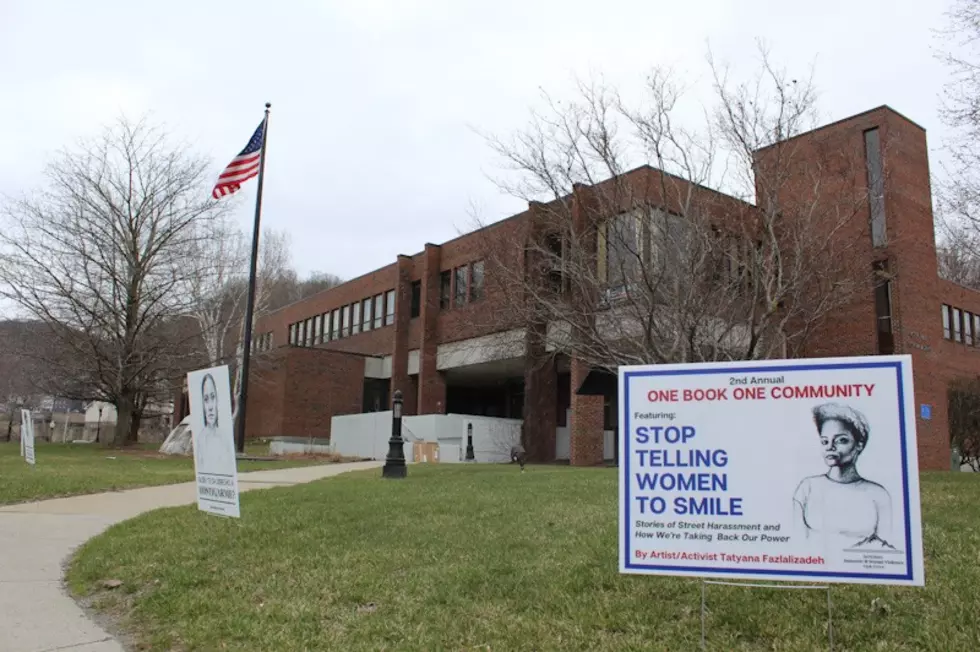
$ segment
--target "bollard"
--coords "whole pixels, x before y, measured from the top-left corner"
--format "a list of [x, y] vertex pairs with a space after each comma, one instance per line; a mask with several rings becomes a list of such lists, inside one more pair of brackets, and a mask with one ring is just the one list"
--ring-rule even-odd
[[465, 459], [468, 462], [475, 462], [475, 457], [473, 445], [473, 437], [472, 432], [473, 428], [472, 423], [467, 423], [467, 441]]
[[404, 478], [407, 474], [406, 464], [403, 447], [403, 440], [401, 435], [402, 427], [401, 423], [403, 398], [401, 390], [396, 390], [393, 395], [392, 408], [393, 416], [391, 437], [389, 441], [389, 451], [383, 469], [382, 477], [387, 478]]

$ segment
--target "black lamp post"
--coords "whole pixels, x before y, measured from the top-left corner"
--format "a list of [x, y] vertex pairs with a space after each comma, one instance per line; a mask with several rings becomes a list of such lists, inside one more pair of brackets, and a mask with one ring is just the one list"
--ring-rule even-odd
[[403, 440], [401, 435], [402, 427], [401, 423], [403, 398], [401, 390], [396, 390], [393, 395], [392, 409], [393, 415], [391, 439], [389, 441], [389, 451], [383, 469], [382, 477], [387, 478], [406, 478], [407, 470], [403, 447]]
[[467, 423], [467, 443], [466, 447], [465, 460], [469, 462], [475, 462], [475, 457], [473, 445], [473, 437], [472, 433], [473, 429], [472, 423]]

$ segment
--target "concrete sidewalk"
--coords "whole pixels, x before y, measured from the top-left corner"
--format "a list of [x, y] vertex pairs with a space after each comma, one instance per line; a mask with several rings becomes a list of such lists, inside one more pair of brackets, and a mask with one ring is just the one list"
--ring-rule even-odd
[[[65, 650], [73, 652], [121, 652], [123, 647], [105, 631], [89, 620], [63, 588], [63, 563], [77, 546], [114, 524], [153, 509], [194, 503], [196, 499], [194, 483], [172, 485], [82, 496], [0, 507], [0, 652], [49, 652]], [[239, 475], [239, 491], [304, 483], [349, 471], [380, 467], [382, 462], [361, 462], [252, 472]], [[248, 518], [247, 510], [243, 510], [243, 518]]]

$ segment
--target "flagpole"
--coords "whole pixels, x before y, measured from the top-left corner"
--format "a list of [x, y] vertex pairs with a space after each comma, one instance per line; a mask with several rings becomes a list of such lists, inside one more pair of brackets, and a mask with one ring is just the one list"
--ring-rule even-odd
[[271, 103], [266, 103], [257, 187], [252, 243], [248, 290], [246, 303], [243, 344], [243, 356], [241, 370], [241, 388], [238, 409], [238, 430], [236, 440], [236, 446], [238, 453], [244, 453], [246, 424], [247, 394], [248, 387], [253, 318], [259, 246], [261, 213], [266, 147], [268, 140], [268, 128]]

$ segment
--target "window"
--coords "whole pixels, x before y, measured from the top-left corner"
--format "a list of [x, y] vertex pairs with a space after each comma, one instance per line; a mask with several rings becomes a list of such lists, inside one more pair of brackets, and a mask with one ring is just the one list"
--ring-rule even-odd
[[636, 215], [632, 213], [625, 213], [607, 221], [605, 231], [605, 278], [610, 287], [617, 288], [624, 287], [630, 278], [635, 278], [640, 259], [639, 242], [639, 221]]
[[313, 318], [308, 318], [306, 321], [306, 346], [312, 346], [314, 343], [314, 339]]
[[295, 345], [297, 340], [297, 328], [295, 322], [294, 324], [290, 324], [289, 329], [289, 334], [288, 341], [290, 345]]
[[875, 288], [875, 306], [877, 322], [878, 353], [886, 355], [894, 353], [894, 338], [892, 330], [892, 320], [890, 300], [890, 281], [880, 281]]
[[363, 330], [366, 332], [371, 330], [372, 322], [372, 298], [367, 298], [362, 301], [363, 325]]
[[472, 267], [470, 285], [470, 301], [476, 301], [484, 297], [484, 261], [473, 262]]
[[342, 324], [341, 337], [344, 338], [350, 335], [350, 305], [345, 305], [342, 309]]
[[962, 342], [962, 314], [961, 310], [957, 308], [952, 308], [952, 323], [953, 339], [958, 342]]
[[456, 268], [454, 272], [454, 306], [458, 307], [467, 304], [469, 268], [468, 266], [462, 266]]
[[386, 292], [385, 299], [386, 306], [385, 321], [386, 326], [394, 323], [395, 317], [395, 290], [390, 290]]
[[314, 339], [313, 344], [316, 345], [322, 343], [322, 324], [323, 322], [322, 315], [317, 315], [314, 319]]
[[382, 327], [384, 310], [383, 295], [379, 294], [374, 297], [374, 312], [373, 327], [376, 329]]
[[297, 346], [305, 346], [305, 322], [298, 322], [298, 329]]
[[359, 301], [351, 305], [352, 323], [351, 330], [351, 334], [355, 335], [360, 333], [361, 309], [361, 305]]
[[421, 281], [414, 281], [411, 285], [411, 295], [410, 318], [416, 318], [420, 316], [421, 304]]
[[969, 346], [974, 346], [973, 323], [974, 315], [968, 312], [964, 312], [964, 320], [963, 324], [964, 334], [964, 343]]
[[980, 347], [980, 315], [974, 314], [973, 317], [973, 324], [974, 346]]
[[873, 246], [880, 247], [887, 243], [883, 171], [880, 138], [878, 129], [872, 129], [865, 132], [865, 141], [871, 234]]
[[450, 307], [451, 293], [451, 271], [444, 271], [440, 273], [440, 309], [447, 309]]
[[320, 315], [322, 323], [322, 342], [326, 343], [331, 340], [331, 335], [330, 330], [331, 326], [330, 321], [330, 313], [328, 312]]
[[942, 319], [944, 334], [944, 339], [948, 340], [952, 339], [951, 330], [951, 307], [944, 304], [942, 307]]
[[340, 338], [340, 313], [339, 309], [335, 309], [331, 311], [331, 325], [332, 339], [336, 340]]

